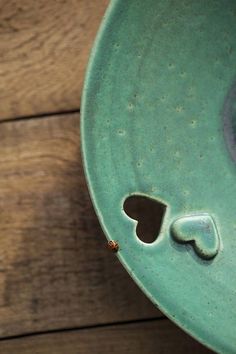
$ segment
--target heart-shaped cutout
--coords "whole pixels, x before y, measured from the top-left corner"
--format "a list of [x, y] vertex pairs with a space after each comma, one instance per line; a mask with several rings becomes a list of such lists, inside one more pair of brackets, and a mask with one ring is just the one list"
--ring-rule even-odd
[[138, 238], [142, 241], [146, 243], [151, 243], [155, 241], [159, 234], [166, 209], [166, 205], [156, 200], [143, 195], [139, 195], [135, 194], [130, 196], [125, 200], [124, 205], [124, 210], [127, 215], [131, 218], [137, 222], [136, 230], [136, 234]]
[[202, 214], [200, 215], [195, 215], [182, 217], [176, 220], [171, 226], [171, 232], [173, 239], [179, 243], [190, 243], [193, 247], [197, 255], [202, 258], [208, 260], [214, 258], [217, 254], [219, 250], [220, 242], [219, 235], [214, 221], [212, 217], [208, 214]]

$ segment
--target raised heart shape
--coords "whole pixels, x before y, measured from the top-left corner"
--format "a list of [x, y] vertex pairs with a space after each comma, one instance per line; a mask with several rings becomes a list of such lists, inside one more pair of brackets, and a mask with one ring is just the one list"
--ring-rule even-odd
[[193, 247], [198, 256], [204, 259], [209, 260], [215, 257], [219, 251], [220, 241], [218, 232], [214, 221], [212, 217], [208, 214], [203, 214], [199, 215], [194, 215], [182, 217], [176, 220], [171, 226], [171, 232], [173, 239], [179, 243], [190, 243]]

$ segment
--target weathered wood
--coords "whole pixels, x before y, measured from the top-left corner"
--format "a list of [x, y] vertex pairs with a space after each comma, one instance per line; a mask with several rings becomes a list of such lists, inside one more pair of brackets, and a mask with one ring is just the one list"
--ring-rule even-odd
[[126, 273], [114, 255], [107, 250], [105, 237], [100, 229], [89, 198], [81, 166], [79, 134], [79, 115], [72, 114], [46, 118], [14, 121], [0, 124], [0, 246], [0, 337], [59, 328], [73, 327], [160, 316], [161, 315], [140, 291]]
[[87, 330], [71, 331], [66, 332], [42, 335], [4, 341], [0, 343], [0, 353], [9, 354], [15, 353], [20, 354], [63, 354], [67, 353], [74, 354], [163, 354], [184, 354], [188, 353], [195, 354], [209, 354], [213, 352], [205, 348], [172, 324], [167, 320], [150, 322], [106, 327]]
[[0, 105], [1, 109], [0, 119], [43, 113], [71, 110], [79, 108], [84, 72], [90, 49], [107, 4], [109, 0], [39, 0], [35, 1], [29, 0], [1, 0], [0, 5]]

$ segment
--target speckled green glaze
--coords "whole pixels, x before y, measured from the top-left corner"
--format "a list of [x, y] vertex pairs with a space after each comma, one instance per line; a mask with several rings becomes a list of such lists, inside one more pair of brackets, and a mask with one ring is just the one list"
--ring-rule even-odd
[[[84, 89], [82, 107], [82, 137], [84, 164], [91, 195], [99, 218], [108, 239], [118, 240], [120, 248], [117, 255], [130, 274], [153, 302], [172, 320], [200, 341], [220, 353], [236, 353], [236, 183], [235, 147], [236, 127], [235, 89], [236, 67], [236, 0], [116, 0], [111, 2], [91, 56]], [[135, 234], [136, 223], [126, 215], [123, 209], [124, 200], [129, 196], [136, 193], [149, 196], [163, 202], [167, 207], [161, 231], [156, 241], [151, 244], [142, 243]], [[177, 224], [177, 237], [173, 237], [173, 225], [181, 218], [192, 217], [197, 224], [200, 215], [208, 215], [213, 224], [209, 223], [210, 235], [219, 237], [217, 243], [201, 242], [201, 228], [194, 226], [196, 240], [209, 253], [209, 249], [216, 247], [211, 257], [203, 257], [194, 249], [188, 225]], [[182, 238], [184, 243], [178, 242], [178, 237]]]
[[220, 249], [220, 238], [214, 221], [210, 215], [206, 214], [199, 214], [195, 215], [190, 215], [183, 217], [179, 218], [172, 223], [170, 230], [174, 240], [179, 243], [190, 243], [199, 257], [205, 260], [210, 260], [214, 258], [218, 253]]

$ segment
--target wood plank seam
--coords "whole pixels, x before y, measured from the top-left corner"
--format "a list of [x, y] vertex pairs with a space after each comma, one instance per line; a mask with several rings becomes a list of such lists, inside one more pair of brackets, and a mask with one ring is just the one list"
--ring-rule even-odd
[[37, 115], [19, 116], [18, 116], [14, 118], [4, 118], [0, 119], [0, 124], [10, 123], [19, 121], [23, 121], [31, 119], [41, 119], [45, 118], [56, 117], [74, 114], [80, 114], [80, 108], [77, 108], [79, 109], [60, 111], [58, 112], [52, 112], [42, 113]]
[[12, 339], [16, 339], [30, 337], [40, 336], [49, 334], [60, 333], [73, 332], [86, 330], [90, 330], [102, 328], [109, 328], [123, 326], [135, 324], [149, 323], [163, 321], [170, 321], [164, 315], [161, 317], [147, 318], [139, 319], [135, 320], [125, 321], [110, 322], [93, 325], [83, 326], [74, 327], [60, 328], [56, 328], [51, 330], [28, 333], [10, 336], [8, 336], [0, 338], [0, 342]]

